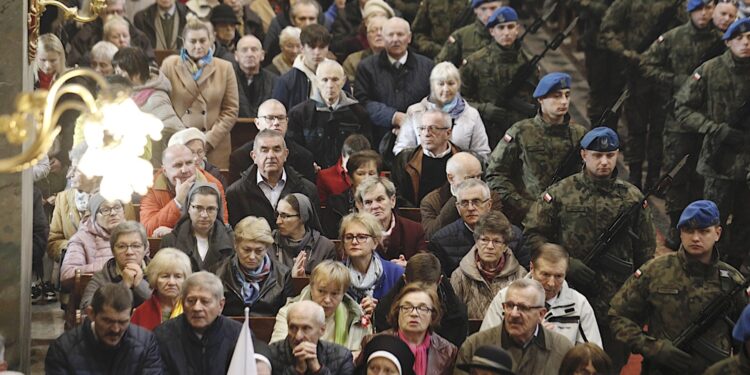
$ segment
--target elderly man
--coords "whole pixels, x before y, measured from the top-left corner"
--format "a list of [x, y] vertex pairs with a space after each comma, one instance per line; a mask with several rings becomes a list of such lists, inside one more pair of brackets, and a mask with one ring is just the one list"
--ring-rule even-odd
[[[314, 182], [316, 179], [313, 157], [312, 153], [291, 139], [286, 137], [288, 128], [288, 119], [286, 109], [282, 103], [275, 99], [268, 99], [262, 103], [258, 109], [258, 115], [255, 120], [255, 125], [259, 131], [266, 129], [275, 130], [281, 132], [285, 139], [289, 153], [287, 164], [309, 181]], [[241, 174], [247, 170], [253, 163], [251, 155], [253, 147], [253, 142], [252, 140], [233, 151], [230, 157], [229, 175], [231, 183], [241, 178]]]
[[[235, 60], [234, 67], [239, 89], [239, 117], [248, 118], [253, 118], [257, 116], [258, 112], [258, 107], [265, 101], [271, 97], [272, 90], [277, 78], [275, 74], [264, 68], [261, 65], [265, 58], [265, 53], [259, 39], [253, 35], [246, 35], [238, 40], [234, 54]], [[250, 126], [246, 124], [236, 124], [235, 128], [239, 126]]]
[[[154, 175], [154, 183], [142, 200], [140, 211], [140, 221], [145, 226], [149, 236], [160, 237], [170, 232], [181, 216], [181, 209], [184, 204], [188, 192], [194, 181], [215, 183], [224, 198], [224, 189], [220, 181], [205, 171], [196, 166], [196, 158], [186, 145], [178, 144], [167, 147], [164, 151], [162, 158], [162, 168]], [[226, 223], [228, 219], [225, 206], [224, 222]]]
[[[526, 277], [537, 281], [544, 287], [547, 312], [543, 319], [545, 327], [565, 336], [574, 344], [590, 342], [602, 347], [601, 338], [593, 310], [586, 297], [568, 286], [565, 277], [568, 268], [569, 256], [566, 250], [556, 244], [547, 243], [541, 246], [532, 256], [530, 267], [530, 272]], [[501, 324], [504, 316], [503, 306], [507, 292], [507, 288], [503, 288], [493, 299], [484, 315], [480, 331], [484, 331]]]
[[396, 189], [393, 183], [385, 177], [369, 177], [359, 184], [354, 196], [358, 210], [373, 214], [380, 222], [385, 234], [378, 251], [384, 259], [389, 260], [402, 266], [406, 266], [406, 261], [418, 252], [427, 251], [427, 246], [423, 229], [419, 223], [400, 216], [394, 210], [396, 206]]
[[279, 77], [273, 88], [272, 97], [278, 100], [284, 104], [286, 108], [291, 108], [314, 96], [317, 83], [316, 72], [318, 65], [325, 60], [328, 53], [328, 48], [331, 41], [331, 35], [323, 25], [313, 24], [303, 27], [300, 36], [302, 48], [301, 53], [294, 61], [292, 69]]
[[536, 199], [551, 183], [580, 171], [580, 159], [577, 145], [587, 130], [583, 126], [570, 123], [569, 111], [572, 79], [567, 73], [554, 72], [546, 75], [541, 79], [533, 94], [540, 106], [540, 110], [535, 117], [519, 121], [511, 126], [492, 153], [487, 172], [487, 181], [492, 190], [499, 192], [515, 224], [519, 224], [525, 217], [530, 207]]
[[446, 183], [447, 179], [446, 170], [446, 165], [451, 156], [461, 151], [450, 141], [452, 132], [452, 121], [450, 115], [438, 109], [431, 109], [419, 115], [417, 130], [421, 144], [412, 150], [405, 150], [399, 154], [393, 168], [392, 175], [401, 197], [411, 206], [416, 207], [426, 195]]
[[158, 50], [178, 50], [182, 48], [183, 41], [181, 37], [186, 21], [186, 17], [189, 11], [187, 7], [183, 3], [172, 0], [160, 0], [153, 3], [144, 9], [135, 14], [133, 19], [135, 27], [144, 33], [148, 38], [152, 47]]
[[135, 325], [130, 324], [132, 304], [132, 296], [129, 290], [121, 284], [108, 283], [97, 289], [93, 296], [92, 303], [86, 308], [87, 318], [82, 325], [66, 332], [50, 345], [45, 361], [45, 373], [50, 374], [74, 374], [78, 373], [105, 374], [160, 374], [164, 372], [164, 367], [156, 340], [152, 333]]
[[[474, 178], [481, 179], [483, 174], [481, 163], [474, 154], [466, 152], [459, 152], [451, 157], [446, 164], [445, 170], [446, 172], [447, 182], [439, 188], [432, 191], [423, 198], [420, 205], [420, 209], [422, 225], [428, 238], [445, 226], [455, 221], [460, 218], [455, 202], [456, 187], [465, 180]], [[502, 202], [500, 196], [495, 192], [491, 192], [492, 206], [492, 210], [499, 211], [503, 208]]]
[[545, 306], [545, 293], [543, 287], [537, 281], [525, 278], [514, 281], [507, 289], [505, 301], [502, 306], [506, 316], [502, 324], [485, 331], [481, 331], [469, 337], [462, 346], [457, 357], [455, 375], [469, 374], [459, 369], [470, 362], [476, 349], [483, 345], [490, 345], [499, 346], [508, 351], [513, 359], [513, 371], [518, 375], [557, 375], [563, 358], [573, 345], [566, 337], [544, 327], [543, 320], [547, 310]]
[[299, 374], [339, 375], [351, 375], [354, 371], [352, 353], [346, 348], [337, 344], [320, 340], [325, 332], [325, 313], [321, 306], [310, 300], [294, 302], [289, 308], [287, 316], [288, 334], [286, 340], [274, 342], [270, 346], [272, 361], [273, 375]]
[[251, 155], [255, 164], [248, 169], [241, 179], [233, 183], [227, 190], [227, 196], [228, 206], [232, 207], [229, 214], [229, 222], [233, 226], [245, 217], [250, 216], [262, 217], [276, 229], [275, 210], [280, 198], [292, 193], [301, 193], [310, 198], [316, 210], [320, 205], [315, 185], [290, 168], [286, 168], [285, 164], [289, 153], [282, 133], [274, 130], [263, 129], [255, 138]]
[[209, 272], [201, 271], [191, 275], [183, 283], [181, 297], [184, 313], [157, 326], [154, 332], [159, 343], [160, 353], [169, 373], [176, 374], [226, 374], [238, 338], [242, 328], [242, 324], [220, 315], [225, 302], [222, 282], [217, 276]]
[[382, 32], [385, 39], [385, 49], [380, 52], [362, 60], [358, 67], [356, 77], [355, 96], [366, 108], [375, 127], [373, 131], [373, 144], [379, 144], [382, 137], [393, 128], [398, 129], [406, 120], [406, 111], [409, 106], [420, 101], [430, 93], [429, 77], [434, 65], [431, 59], [408, 50], [412, 37], [408, 22], [401, 18], [394, 17], [384, 23]]
[[[449, 276], [458, 266], [461, 260], [475, 244], [473, 231], [481, 217], [489, 213], [493, 204], [489, 189], [483, 181], [476, 179], [466, 179], [456, 187], [456, 197], [455, 206], [458, 210], [460, 218], [439, 230], [433, 235], [428, 246], [429, 251], [435, 254], [440, 258], [444, 273]], [[528, 252], [523, 252], [521, 230], [513, 225], [512, 232], [512, 241], [508, 244], [520, 262], [525, 268], [528, 264]]]
[[494, 0], [471, 0], [471, 6], [477, 19], [472, 23], [454, 31], [447, 39], [435, 59], [437, 62], [448, 61], [459, 67], [461, 66], [467, 57], [492, 42], [492, 37], [487, 30], [486, 25], [490, 17], [495, 10], [504, 5], [504, 1]]
[[282, 30], [289, 26], [293, 26], [301, 29], [312, 24], [322, 24], [324, 20], [319, 3], [314, 0], [300, 0], [292, 2], [287, 14], [281, 13], [275, 16], [268, 27], [266, 35], [263, 44], [269, 57], [278, 55], [281, 51], [279, 41]]
[[211, 175], [221, 182], [223, 186], [228, 186], [219, 168], [209, 162], [206, 158], [206, 137], [205, 133], [196, 128], [190, 127], [173, 134], [170, 138], [167, 146], [171, 146], [177, 144], [181, 144], [187, 146], [191, 151], [195, 158], [195, 165]]
[[346, 81], [344, 70], [338, 62], [331, 60], [325, 60], [318, 65], [315, 77], [317, 84], [312, 97], [297, 105], [289, 111], [289, 118], [290, 126], [288, 135], [298, 143], [313, 153], [317, 165], [322, 168], [328, 168], [336, 164], [339, 159], [344, 140], [351, 134], [360, 134], [371, 140], [371, 124], [367, 112], [357, 100], [349, 97], [342, 89]]
[[114, 283], [122, 285], [128, 289], [132, 295], [131, 299], [132, 307], [137, 307], [151, 297], [152, 291], [144, 277], [145, 259], [148, 249], [148, 240], [145, 229], [140, 223], [133, 221], [127, 221], [120, 224], [111, 231], [110, 242], [113, 258], [107, 261], [102, 269], [96, 272], [84, 291], [81, 299], [80, 308], [86, 308], [91, 303], [96, 291], [103, 285]]

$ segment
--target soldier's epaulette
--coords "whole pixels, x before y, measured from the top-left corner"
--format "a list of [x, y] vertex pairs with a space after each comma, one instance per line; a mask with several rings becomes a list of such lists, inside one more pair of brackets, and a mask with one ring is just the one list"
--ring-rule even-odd
[[658, 43], [663, 43], [663, 42], [665, 39], [664, 35], [660, 35], [657, 40]]

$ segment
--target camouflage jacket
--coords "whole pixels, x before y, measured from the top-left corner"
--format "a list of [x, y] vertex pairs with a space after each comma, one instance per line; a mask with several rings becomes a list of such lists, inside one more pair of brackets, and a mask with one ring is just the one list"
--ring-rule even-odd
[[540, 113], [535, 117], [517, 122], [507, 131], [492, 153], [487, 171], [486, 180], [492, 190], [499, 192], [505, 204], [526, 214], [534, 202], [551, 183], [554, 173], [570, 150], [578, 150], [578, 145], [586, 130], [583, 126], [569, 123], [569, 116], [566, 116], [566, 123], [559, 125], [552, 125], [545, 122]]
[[420, 4], [416, 15], [412, 24], [412, 31], [414, 35], [414, 45], [420, 53], [432, 58], [438, 54], [451, 33], [462, 26], [464, 12], [469, 5], [466, 0], [423, 0]]
[[[750, 97], [750, 81], [746, 78], [750, 76], [750, 61], [739, 61], [728, 49], [722, 55], [707, 62], [700, 66], [679, 90], [675, 96], [675, 118], [687, 131], [706, 134], [698, 162], [697, 171], [704, 176], [720, 179], [744, 181], [750, 164], [750, 149], [746, 143], [733, 147], [721, 145], [716, 140], [718, 131], [729, 122], [732, 117]], [[718, 162], [711, 166], [707, 159], [717, 158]], [[744, 134], [750, 134], [750, 129], [745, 129]]]
[[596, 47], [597, 39], [602, 18], [603, 18], [612, 0], [570, 0], [570, 7], [580, 16], [580, 20], [583, 24], [583, 35], [581, 39], [582, 44], [587, 48], [591, 48]]
[[[715, 251], [711, 264], [706, 265], [686, 256], [682, 247], [678, 252], [658, 257], [645, 264], [631, 276], [612, 299], [609, 314], [612, 329], [618, 339], [624, 342], [633, 352], [641, 354], [647, 359], [660, 349], [659, 339], [673, 340], [699, 316], [702, 310], [711, 300], [731, 290], [737, 285], [743, 283], [744, 279], [738, 271], [729, 265], [719, 260]], [[723, 350], [729, 352], [732, 344], [730, 334], [731, 328], [720, 318], [701, 338]], [[735, 321], [748, 301], [745, 293], [739, 293], [735, 295], [733, 308], [726, 314]], [[709, 364], [699, 354], [687, 349], [686, 351], [694, 357], [695, 363], [690, 374], [701, 374]], [[648, 333], [644, 333], [642, 328], [645, 323], [649, 324]]]
[[484, 25], [478, 19], [473, 23], [463, 27], [455, 31], [450, 35], [435, 59], [438, 62], [448, 61], [452, 63], [457, 67], [461, 67], [465, 62], [467, 57], [477, 51], [495, 41], [494, 40]]
[[677, 26], [687, 21], [687, 16], [683, 0], [675, 13], [675, 17], [665, 25], [658, 25], [662, 14], [675, 4], [675, 0], [615, 0], [607, 10], [600, 26], [599, 43], [602, 48], [609, 50], [618, 55], [622, 55], [627, 51], [642, 53], [638, 48], [646, 49], [653, 41], [644, 40], [651, 37], [651, 33], [658, 28], [665, 31]]
[[[642, 199], [643, 195], [636, 187], [625, 181], [613, 177], [605, 180], [598, 180], [591, 177], [585, 172], [581, 172], [564, 179], [548, 188], [544, 194], [533, 204], [524, 222], [524, 234], [527, 251], [532, 251], [547, 241], [559, 244], [569, 251], [571, 258], [584, 258], [594, 245], [597, 238], [612, 223], [619, 213]], [[642, 209], [628, 229], [635, 235], [630, 235], [627, 230], [619, 234], [606, 253], [633, 264], [635, 268], [652, 258], [655, 248], [655, 231], [649, 207]], [[625, 280], [627, 275], [617, 275], [607, 270], [593, 266], [597, 273], [595, 285], [599, 288], [597, 295], [586, 295], [593, 307], [600, 324], [605, 324], [609, 301]]]
[[731, 357], [716, 363], [707, 369], [704, 373], [704, 375], [743, 375], [750, 374], [750, 358], [747, 354], [745, 349], [739, 353]]
[[[504, 107], [504, 95], [516, 72], [530, 60], [519, 48], [504, 49], [497, 42], [493, 42], [468, 57], [466, 63], [461, 69], [462, 85], [460, 91], [466, 100], [479, 111], [486, 126], [499, 126], [506, 129], [516, 122], [527, 117], [521, 113], [509, 108]], [[517, 97], [532, 104], [531, 96], [533, 89], [529, 84], [529, 88], [523, 88]]]

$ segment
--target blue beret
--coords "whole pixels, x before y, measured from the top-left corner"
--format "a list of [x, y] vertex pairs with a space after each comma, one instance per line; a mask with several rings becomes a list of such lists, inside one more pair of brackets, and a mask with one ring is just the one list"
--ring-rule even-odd
[[750, 18], [747, 17], [739, 19], [732, 23], [724, 34], [722, 38], [725, 41], [733, 38], [738, 35], [746, 32], [750, 32]]
[[694, 11], [698, 10], [711, 3], [714, 0], [689, 0], [687, 3], [687, 12], [690, 13]]
[[539, 98], [544, 96], [553, 91], [557, 91], [571, 87], [571, 78], [569, 74], [557, 72], [553, 72], [546, 75], [540, 80], [533, 94], [533, 98]]
[[744, 308], [744, 309], [740, 316], [735, 325], [732, 333], [732, 337], [737, 341], [742, 342], [747, 342], [750, 338], [750, 304]]
[[476, 8], [486, 3], [494, 2], [498, 2], [502, 0], [472, 0], [471, 2], [471, 6], [472, 8]]
[[518, 21], [518, 15], [514, 9], [508, 6], [504, 6], [495, 10], [488, 20], [485, 28], [491, 28], [498, 24], [515, 21]]
[[581, 147], [586, 150], [605, 152], [615, 151], [619, 149], [619, 139], [616, 133], [611, 129], [607, 127], [596, 127], [585, 134], [580, 143]]
[[680, 229], [684, 227], [693, 228], [705, 228], [720, 224], [720, 217], [718, 208], [714, 202], [707, 200], [699, 200], [689, 204], [683, 211], [677, 225], [677, 229]]

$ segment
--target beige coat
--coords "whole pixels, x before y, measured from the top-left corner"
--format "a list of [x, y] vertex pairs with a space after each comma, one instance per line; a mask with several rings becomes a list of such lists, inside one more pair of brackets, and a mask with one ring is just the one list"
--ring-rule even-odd
[[458, 268], [452, 274], [450, 280], [452, 286], [457, 296], [467, 305], [468, 315], [469, 319], [483, 319], [487, 309], [497, 293], [513, 281], [524, 277], [527, 272], [520, 264], [513, 254], [511, 250], [507, 248], [508, 256], [505, 265], [501, 272], [489, 284], [481, 275], [476, 265], [475, 256], [477, 250], [476, 245], [462, 258]]
[[171, 83], [172, 89], [170, 96], [175, 111], [185, 126], [197, 128], [205, 132], [207, 141], [213, 149], [207, 156], [209, 162], [220, 168], [228, 168], [231, 149], [230, 133], [236, 121], [239, 109], [238, 86], [233, 68], [230, 62], [217, 58], [213, 58], [212, 62], [204, 67], [201, 76], [197, 81], [193, 80], [192, 75], [179, 55], [173, 55], [166, 58], [162, 63], [161, 70]]

